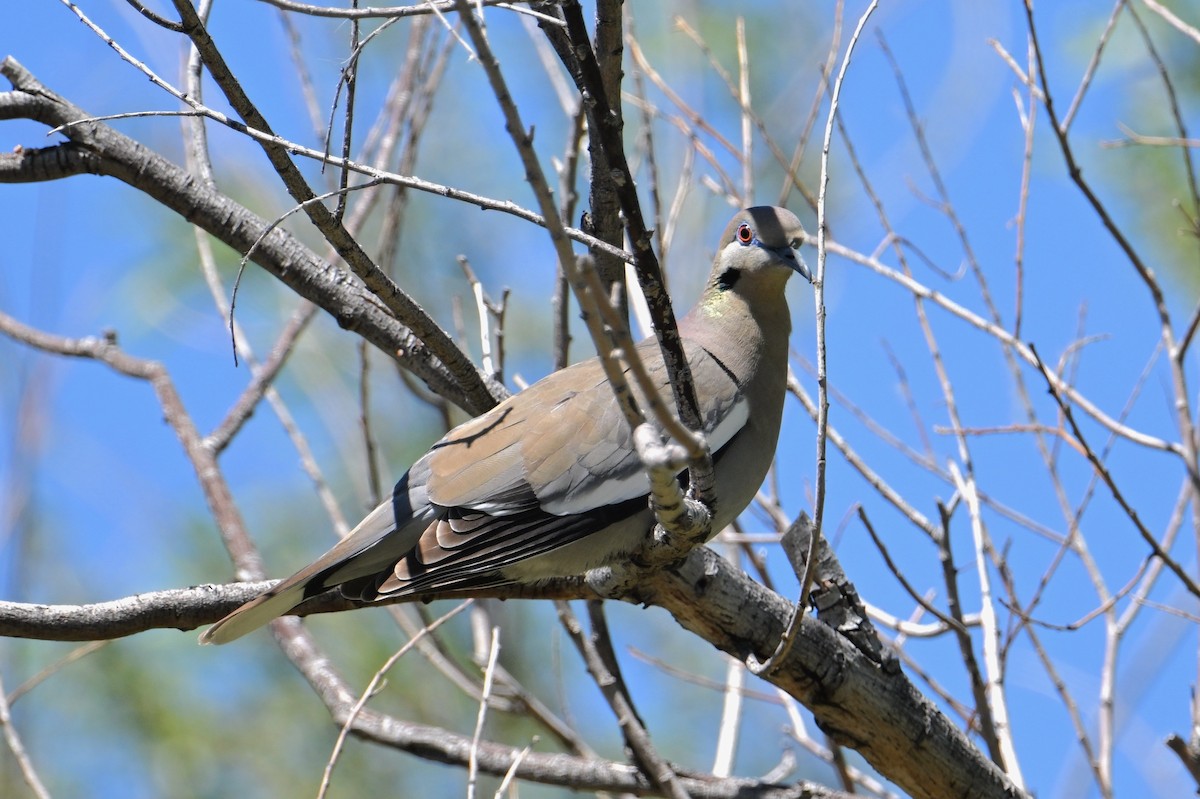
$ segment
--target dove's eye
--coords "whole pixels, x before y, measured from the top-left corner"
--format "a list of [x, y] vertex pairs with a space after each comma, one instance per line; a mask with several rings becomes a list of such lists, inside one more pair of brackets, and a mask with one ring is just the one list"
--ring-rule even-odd
[[738, 228], [736, 234], [736, 240], [743, 245], [748, 245], [754, 240], [754, 235], [752, 230], [748, 224], [743, 223]]

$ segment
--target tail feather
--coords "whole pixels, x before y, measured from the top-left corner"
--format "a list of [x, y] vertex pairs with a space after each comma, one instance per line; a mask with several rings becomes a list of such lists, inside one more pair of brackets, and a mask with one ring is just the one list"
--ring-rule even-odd
[[423, 517], [430, 512], [426, 506], [418, 517], [410, 517], [408, 525], [401, 531], [396, 530], [392, 502], [388, 501], [376, 508], [346, 537], [316, 561], [261, 595], [233, 611], [201, 634], [200, 644], [223, 644], [234, 640], [283, 615], [309, 597], [349, 581], [389, 569], [413, 546], [427, 522]]
[[293, 608], [305, 598], [305, 583], [287, 584], [289, 580], [248, 602], [226, 616], [203, 632], [200, 636], [200, 644], [225, 644], [237, 639], [277, 618]]

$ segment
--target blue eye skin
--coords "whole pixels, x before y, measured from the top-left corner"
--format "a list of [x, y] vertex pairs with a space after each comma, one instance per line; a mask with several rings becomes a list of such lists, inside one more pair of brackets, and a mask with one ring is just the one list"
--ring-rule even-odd
[[744, 246], [752, 243], [755, 237], [753, 232], [749, 225], [744, 223], [738, 227], [735, 236], [736, 240]]

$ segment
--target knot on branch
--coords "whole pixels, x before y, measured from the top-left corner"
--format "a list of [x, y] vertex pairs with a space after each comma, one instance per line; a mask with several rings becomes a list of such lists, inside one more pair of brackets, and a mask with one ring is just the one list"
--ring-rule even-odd
[[[897, 673], [900, 667], [895, 655], [885, 648], [854, 585], [848, 578], [834, 552], [822, 536], [818, 541], [813, 584], [808, 598], [819, 620], [850, 641], [857, 650], [889, 673]], [[802, 512], [783, 535], [781, 543], [797, 576], [803, 579], [811, 540], [814, 534], [813, 523], [806, 513]]]

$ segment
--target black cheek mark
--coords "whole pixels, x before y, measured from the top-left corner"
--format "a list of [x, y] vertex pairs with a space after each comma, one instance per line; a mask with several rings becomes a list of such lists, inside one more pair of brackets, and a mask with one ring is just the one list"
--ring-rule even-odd
[[732, 288], [736, 283], [740, 277], [740, 273], [737, 269], [731, 268], [726, 268], [718, 277], [716, 283], [717, 287], [722, 291], [726, 291]]

